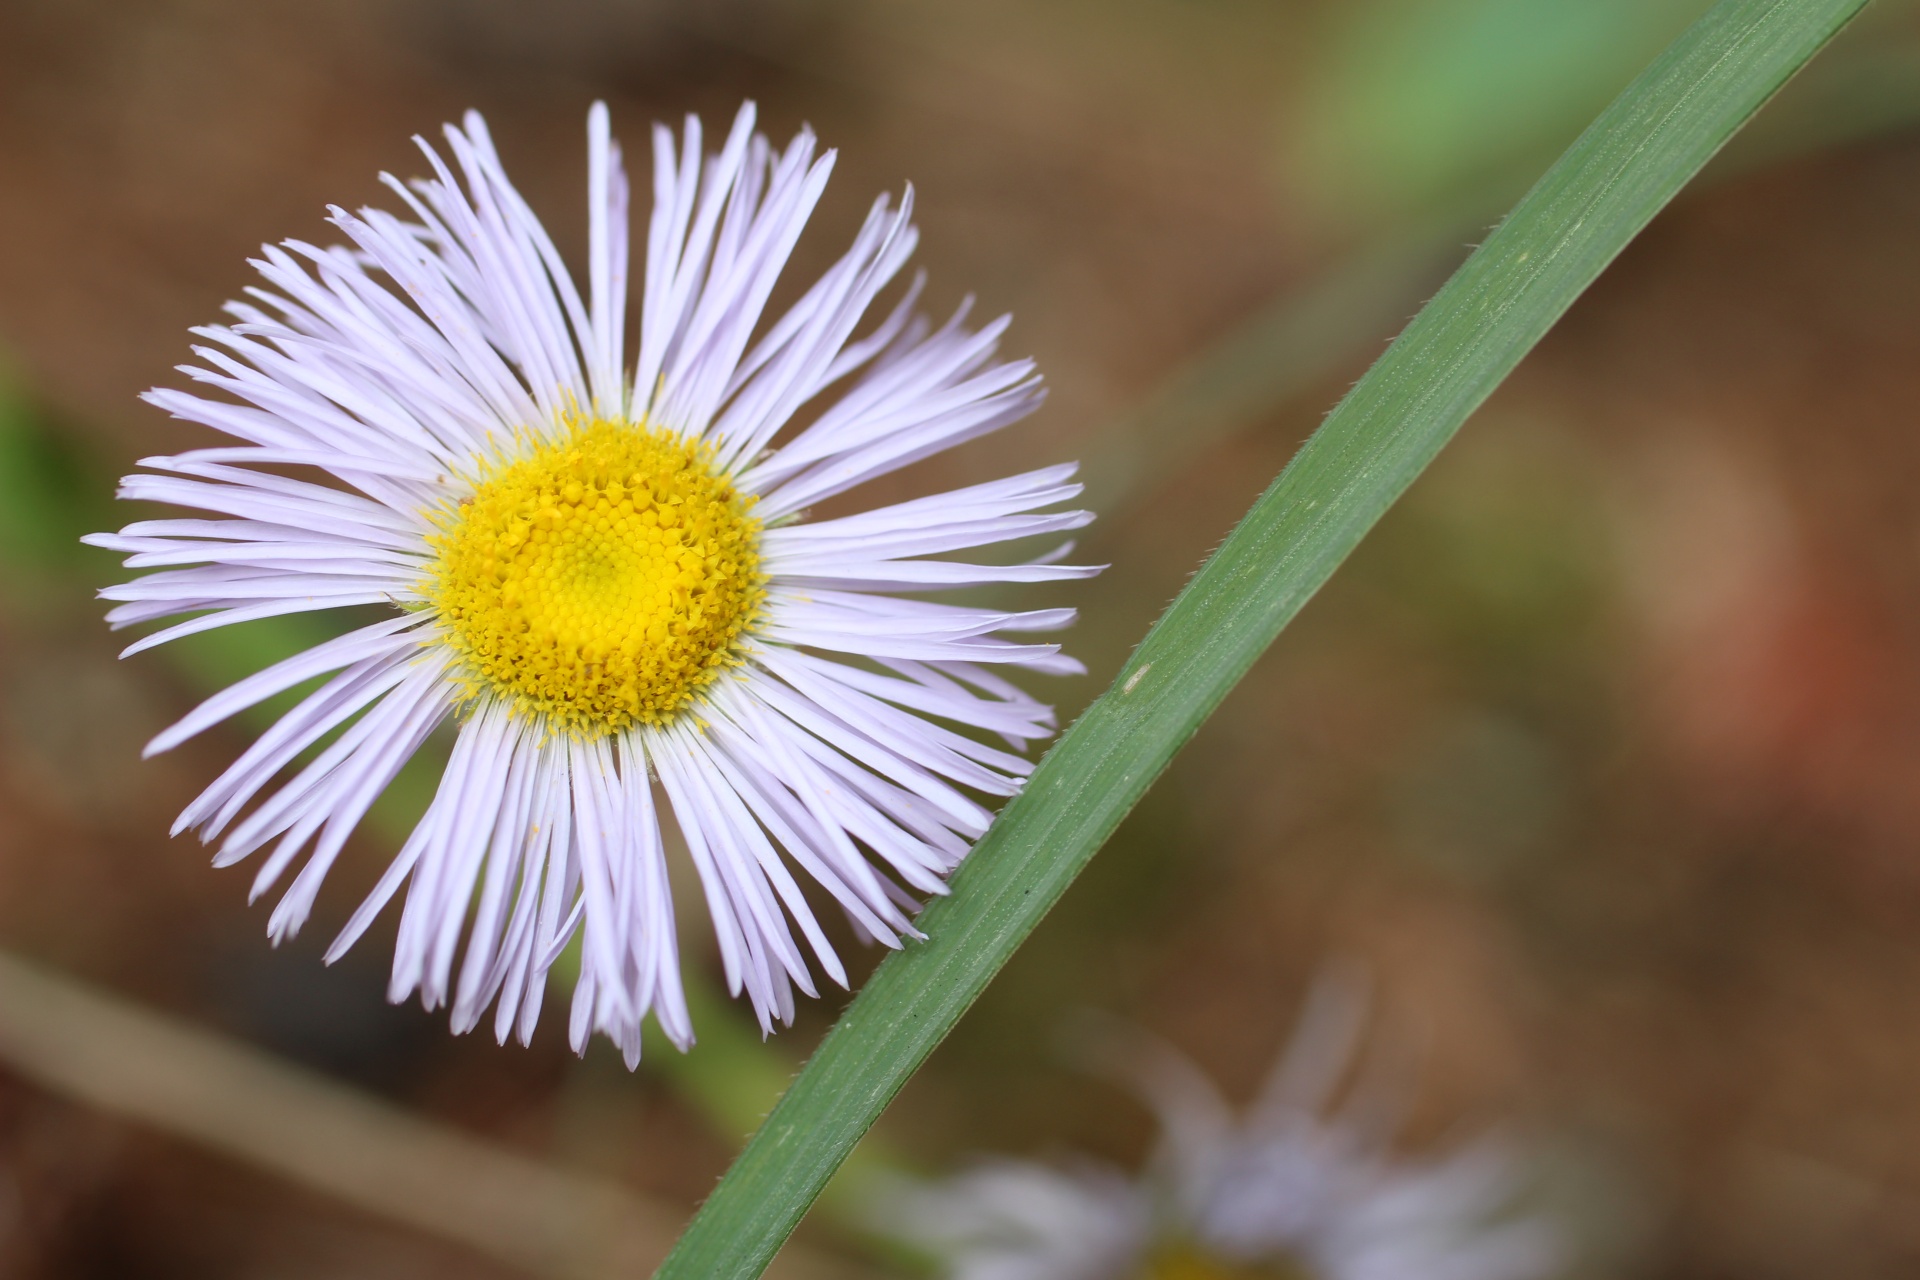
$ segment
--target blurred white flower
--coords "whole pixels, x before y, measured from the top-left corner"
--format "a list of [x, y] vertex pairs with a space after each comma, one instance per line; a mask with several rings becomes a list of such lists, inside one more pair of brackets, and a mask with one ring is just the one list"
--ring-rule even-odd
[[897, 947], [919, 895], [936, 894], [991, 814], [966, 792], [1011, 795], [1030, 762], [935, 721], [995, 734], [1016, 751], [1053, 731], [1054, 714], [993, 671], [1078, 672], [1078, 664], [1025, 635], [1067, 625], [1071, 609], [1006, 612], [901, 598], [898, 593], [1087, 576], [1054, 560], [985, 566], [930, 556], [1080, 527], [1070, 464], [807, 524], [806, 508], [1027, 415], [1044, 394], [1031, 362], [994, 358], [1006, 318], [969, 330], [965, 307], [940, 326], [915, 312], [919, 280], [876, 326], [854, 333], [916, 246], [911, 197], [877, 199], [848, 252], [769, 324], [766, 304], [834, 166], [806, 130], [781, 151], [756, 132], [750, 103], [712, 155], [694, 118], [681, 140], [657, 126], [636, 353], [627, 351], [628, 185], [603, 105], [588, 116], [589, 260], [584, 294], [502, 167], [479, 115], [444, 133], [451, 163], [422, 141], [434, 178], [388, 185], [412, 214], [330, 211], [353, 248], [287, 242], [254, 263], [264, 278], [182, 370], [222, 399], [156, 389], [149, 401], [239, 442], [145, 461], [122, 496], [197, 509], [218, 518], [145, 520], [91, 540], [154, 572], [106, 590], [116, 628], [190, 613], [126, 652], [231, 623], [312, 610], [384, 605], [388, 615], [235, 683], [149, 744], [161, 752], [277, 694], [312, 687], [180, 816], [230, 864], [267, 848], [253, 894], [293, 876], [268, 925], [276, 941], [298, 930], [350, 832], [412, 754], [450, 717], [459, 729], [433, 805], [328, 956], [338, 956], [406, 884], [390, 996], [451, 1005], [455, 1030], [470, 1029], [493, 1003], [498, 1037], [532, 1034], [548, 972], [575, 934], [583, 934], [570, 1033], [577, 1048], [598, 1028], [636, 1059], [649, 1010], [674, 1042], [690, 1042], [654, 785], [678, 824], [702, 883], [731, 989], [748, 993], [763, 1028], [793, 1017], [793, 987], [814, 993], [809, 960], [842, 986], [847, 978], [794, 873], [813, 878], [868, 936]]
[[1145, 1172], [1134, 1178], [1100, 1166], [1058, 1167], [1000, 1157], [943, 1182], [889, 1188], [876, 1202], [875, 1229], [935, 1256], [951, 1280], [1539, 1280], [1554, 1273], [1561, 1250], [1558, 1234], [1545, 1220], [1512, 1211], [1519, 1177], [1511, 1155], [1493, 1140], [1482, 1140], [1435, 1159], [1399, 1158], [1389, 1150], [1382, 1089], [1362, 1080], [1338, 1110], [1328, 1106], [1349, 1068], [1365, 1010], [1352, 985], [1331, 977], [1319, 983], [1287, 1050], [1253, 1105], [1238, 1116], [1193, 1064], [1164, 1046], [1135, 1040], [1106, 1056], [1144, 1094], [1161, 1122], [1160, 1140]]

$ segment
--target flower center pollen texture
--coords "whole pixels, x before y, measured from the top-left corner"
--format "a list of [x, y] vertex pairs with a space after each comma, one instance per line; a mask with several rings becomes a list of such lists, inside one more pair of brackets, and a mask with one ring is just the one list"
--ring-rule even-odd
[[560, 731], [593, 739], [638, 724], [668, 723], [727, 666], [739, 664], [737, 649], [765, 597], [752, 506], [712, 464], [712, 448], [644, 425], [595, 419], [569, 422], [550, 440], [526, 440], [507, 457], [485, 461], [471, 497], [439, 514], [431, 542], [437, 554], [426, 589], [449, 643], [464, 662], [468, 697], [503, 696], [522, 714]]

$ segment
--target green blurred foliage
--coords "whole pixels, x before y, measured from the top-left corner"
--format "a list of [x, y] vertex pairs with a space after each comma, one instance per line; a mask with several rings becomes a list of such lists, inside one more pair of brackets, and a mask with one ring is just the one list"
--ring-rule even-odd
[[41, 408], [0, 372], [0, 571], [11, 606], [30, 604], [56, 575], [86, 581], [86, 570], [105, 567], [106, 555], [83, 546], [78, 539], [99, 525], [109, 505], [92, 461], [78, 451], [74, 433], [58, 431]]
[[1455, 450], [1381, 527], [1360, 560], [1361, 580], [1378, 601], [1392, 601], [1396, 628], [1422, 639], [1486, 685], [1522, 696], [1549, 696], [1593, 657], [1590, 640], [1607, 608], [1609, 548], [1597, 462], [1564, 424], [1525, 413], [1505, 418], [1490, 414], [1475, 424], [1472, 446]]
[[1703, 0], [1362, 0], [1335, 6], [1318, 73], [1310, 76], [1294, 111], [1288, 175], [1301, 198], [1335, 220], [1377, 224], [1440, 211], [1468, 215], [1501, 205], [1527, 183], [1655, 54], [1708, 7]]
[[1602, 741], [1607, 692], [1595, 675], [1606, 668], [1614, 584], [1601, 464], [1567, 425], [1537, 411], [1486, 415], [1383, 522], [1353, 561], [1345, 588], [1383, 629], [1415, 642], [1413, 651], [1443, 660], [1443, 706], [1382, 762], [1381, 803], [1397, 845], [1414, 858], [1484, 888], [1495, 888], [1568, 847], [1578, 798], [1569, 789], [1590, 770], [1592, 744]]

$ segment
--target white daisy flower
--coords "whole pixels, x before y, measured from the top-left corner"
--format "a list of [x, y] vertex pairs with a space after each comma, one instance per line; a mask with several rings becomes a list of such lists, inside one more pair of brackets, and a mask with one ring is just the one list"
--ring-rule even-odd
[[896, 1188], [878, 1198], [876, 1229], [933, 1254], [950, 1280], [1539, 1280], [1554, 1273], [1561, 1254], [1557, 1234], [1545, 1221], [1509, 1211], [1518, 1178], [1510, 1157], [1493, 1142], [1481, 1142], [1428, 1162], [1397, 1158], [1388, 1150], [1377, 1088], [1355, 1087], [1343, 1111], [1329, 1113], [1328, 1100], [1346, 1071], [1361, 1019], [1353, 994], [1323, 983], [1271, 1078], [1253, 1105], [1239, 1117], [1191, 1062], [1159, 1045], [1129, 1045], [1128, 1075], [1158, 1113], [1163, 1135], [1146, 1172], [1135, 1179], [1094, 1164], [1065, 1168], [1008, 1159], [996, 1159], [944, 1182]]
[[90, 540], [157, 571], [105, 591], [116, 628], [191, 613], [125, 652], [234, 622], [311, 610], [384, 605], [387, 615], [239, 681], [154, 739], [161, 752], [275, 695], [320, 681], [191, 805], [175, 825], [219, 842], [216, 866], [268, 849], [252, 887], [256, 897], [291, 876], [268, 925], [276, 942], [298, 930], [350, 832], [407, 759], [448, 719], [459, 726], [436, 799], [328, 955], [337, 958], [405, 885], [390, 997], [450, 1005], [455, 1030], [471, 1029], [493, 1003], [497, 1035], [531, 1036], [550, 965], [581, 934], [571, 1042], [602, 1030], [635, 1061], [647, 1012], [682, 1047], [693, 1037], [680, 980], [659, 810], [670, 810], [700, 876], [730, 987], [746, 991], [764, 1029], [793, 1017], [793, 987], [814, 994], [811, 963], [844, 987], [847, 976], [800, 886], [811, 877], [868, 937], [898, 947], [919, 895], [935, 894], [992, 816], [975, 797], [1012, 795], [1032, 766], [1017, 751], [1054, 729], [1054, 713], [996, 673], [1007, 665], [1058, 675], [1082, 668], [1030, 634], [1067, 626], [1072, 609], [1009, 612], [904, 598], [894, 593], [1085, 577], [1097, 570], [1056, 563], [974, 564], [930, 556], [1082, 527], [1070, 464], [809, 524], [806, 510], [870, 480], [1025, 417], [1044, 395], [1031, 362], [995, 359], [1007, 318], [969, 329], [966, 307], [937, 327], [914, 311], [920, 281], [867, 333], [854, 331], [916, 246], [911, 194], [877, 200], [848, 252], [771, 324], [762, 313], [835, 161], [806, 130], [779, 152], [756, 132], [749, 103], [716, 154], [704, 154], [699, 121], [654, 133], [654, 190], [634, 363], [627, 365], [628, 185], [602, 104], [589, 113], [589, 265], [584, 299], [543, 227], [507, 178], [479, 115], [444, 131], [449, 160], [421, 141], [433, 179], [387, 183], [412, 213], [329, 211], [354, 247], [268, 246], [254, 265], [265, 279], [182, 369], [220, 398], [155, 389], [147, 400], [242, 442], [145, 460], [120, 495], [210, 512], [214, 518], [144, 520]]

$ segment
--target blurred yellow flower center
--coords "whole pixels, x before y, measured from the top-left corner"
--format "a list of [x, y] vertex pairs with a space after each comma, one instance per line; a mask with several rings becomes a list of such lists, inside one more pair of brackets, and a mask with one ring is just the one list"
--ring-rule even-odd
[[469, 698], [492, 692], [550, 728], [591, 738], [632, 726], [670, 721], [725, 667], [740, 662], [737, 650], [764, 597], [753, 502], [713, 466], [712, 448], [642, 424], [572, 419], [551, 439], [527, 442], [508, 458], [483, 460], [472, 496], [440, 513], [427, 595], [440, 614], [446, 638], [464, 662]]
[[1148, 1260], [1139, 1280], [1312, 1280], [1312, 1274], [1303, 1265], [1288, 1259], [1265, 1259], [1255, 1262], [1231, 1261], [1203, 1251], [1188, 1244], [1178, 1244], [1156, 1251]]

